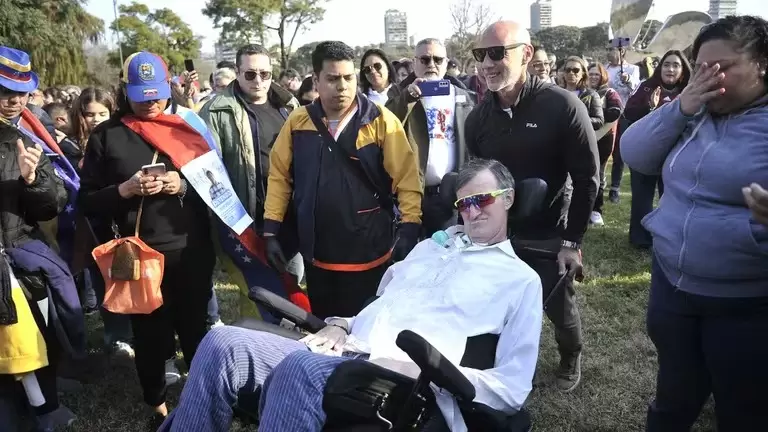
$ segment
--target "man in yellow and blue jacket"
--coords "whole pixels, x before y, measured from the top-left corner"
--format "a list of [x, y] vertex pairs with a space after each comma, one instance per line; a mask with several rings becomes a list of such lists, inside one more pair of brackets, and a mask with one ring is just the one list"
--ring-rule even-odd
[[[289, 116], [272, 148], [264, 217], [264, 234], [267, 239], [267, 259], [278, 269], [285, 265], [276, 237], [291, 199], [297, 215], [300, 251], [305, 260], [307, 287], [312, 312], [322, 318], [330, 316], [354, 316], [376, 292], [379, 283], [390, 262], [403, 259], [417, 243], [421, 221], [422, 182], [419, 171], [416, 150], [409, 144], [400, 121], [387, 109], [370, 101], [358, 93], [353, 50], [342, 42], [330, 41], [319, 44], [312, 55], [315, 85], [320, 97], [311, 104], [297, 109]], [[400, 221], [397, 231], [393, 222], [398, 216]]]

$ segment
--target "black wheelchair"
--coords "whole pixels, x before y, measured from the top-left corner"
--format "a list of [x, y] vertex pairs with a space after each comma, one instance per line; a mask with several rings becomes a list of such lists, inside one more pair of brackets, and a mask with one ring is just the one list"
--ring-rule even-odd
[[[327, 416], [324, 431], [345, 432], [390, 431], [420, 431], [431, 416], [440, 416], [430, 384], [450, 392], [456, 400], [469, 431], [497, 432], [528, 432], [532, 428], [530, 415], [524, 408], [512, 415], [475, 402], [475, 388], [459, 370], [425, 339], [406, 329], [397, 336], [396, 343], [420, 369], [420, 374], [416, 380], [361, 359], [349, 360], [339, 365], [329, 378], [324, 391], [323, 408]], [[280, 326], [255, 319], [244, 319], [232, 324], [239, 327], [271, 333], [297, 340], [326, 326], [324, 321], [265, 289], [254, 286], [251, 290], [249, 297], [283, 320]], [[548, 185], [543, 180], [534, 178], [519, 181], [515, 189], [515, 200], [510, 213], [510, 224], [517, 223], [538, 213], [544, 201]], [[460, 366], [481, 370], [493, 368], [499, 334], [484, 334], [468, 338]], [[234, 409], [236, 416], [248, 423], [258, 423], [259, 391], [252, 393], [240, 393]], [[452, 204], [455, 199], [455, 178], [447, 178], [441, 186], [441, 195]], [[525, 255], [534, 258], [553, 258], [553, 252], [541, 250], [526, 250]], [[518, 252], [521, 259], [527, 259]]]

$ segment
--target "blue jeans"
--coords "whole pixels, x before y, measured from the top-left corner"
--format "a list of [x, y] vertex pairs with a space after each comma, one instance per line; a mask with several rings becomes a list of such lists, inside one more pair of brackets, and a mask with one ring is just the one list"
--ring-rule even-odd
[[[710, 394], [714, 395], [717, 429], [721, 432], [748, 432], [765, 430], [768, 423], [768, 369], [765, 364], [768, 357], [768, 344], [764, 342], [768, 330], [768, 297], [748, 298], [722, 298], [694, 295], [679, 290], [669, 282], [654, 258], [647, 315], [647, 331], [658, 352], [658, 368], [656, 395], [647, 412], [647, 432], [666, 432], [689, 431]], [[718, 265], [714, 256], [712, 265]]]
[[219, 309], [216, 292], [213, 286], [211, 287], [212, 295], [208, 303], [207, 309], [208, 317], [208, 324], [209, 326], [214, 324], [220, 320]]
[[640, 247], [650, 247], [652, 243], [652, 236], [641, 224], [642, 219], [653, 210], [653, 203], [657, 189], [660, 197], [663, 193], [663, 183], [660, 175], [647, 175], [630, 169], [631, 179], [631, 207], [629, 233], [629, 239], [631, 244]]
[[623, 133], [631, 124], [631, 122], [622, 116], [618, 121], [617, 134], [612, 156], [612, 163], [611, 180], [610, 191], [619, 191], [623, 175], [625, 165], [621, 157], [620, 148], [620, 140]]
[[111, 347], [117, 342], [130, 342], [133, 337], [129, 316], [112, 313], [103, 307], [103, 303], [105, 295], [105, 283], [97, 266], [94, 264], [84, 270], [82, 275], [85, 283], [90, 285], [93, 289], [96, 295], [97, 302], [100, 307], [100, 313], [104, 326], [104, 343], [106, 347]]

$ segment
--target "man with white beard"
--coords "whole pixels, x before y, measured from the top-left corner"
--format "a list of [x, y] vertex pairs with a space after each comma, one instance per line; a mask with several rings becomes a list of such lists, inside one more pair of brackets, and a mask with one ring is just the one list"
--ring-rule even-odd
[[[425, 187], [422, 202], [422, 237], [427, 237], [456, 223], [457, 213], [440, 196], [439, 186], [444, 175], [451, 172], [457, 172], [467, 158], [467, 153], [464, 137], [464, 122], [474, 106], [473, 99], [462, 83], [452, 76], [446, 74], [448, 63], [446, 47], [439, 39], [429, 38], [418, 42], [415, 51], [413, 65], [414, 73], [401, 82], [399, 89], [390, 91], [386, 107], [400, 119], [404, 126], [409, 142], [418, 149], [420, 171]], [[450, 94], [443, 96], [423, 96], [421, 86], [424, 82], [444, 80], [450, 81]]]

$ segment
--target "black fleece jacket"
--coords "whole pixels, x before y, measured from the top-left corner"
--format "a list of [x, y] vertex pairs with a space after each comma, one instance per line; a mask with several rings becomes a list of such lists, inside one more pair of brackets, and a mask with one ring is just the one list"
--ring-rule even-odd
[[[545, 207], [541, 213], [518, 226], [510, 227], [513, 233], [522, 239], [545, 239], [557, 237], [580, 243], [586, 230], [598, 188], [598, 153], [595, 134], [586, 107], [574, 94], [552, 84], [546, 83], [528, 74], [518, 104], [512, 108], [512, 116], [502, 109], [494, 92], [487, 92], [483, 100], [473, 109], [466, 121], [466, 146], [471, 156], [498, 160], [508, 168], [515, 179], [540, 178], [547, 182], [548, 189]], [[573, 191], [570, 206], [565, 197], [565, 183], [569, 173], [572, 179]]]

